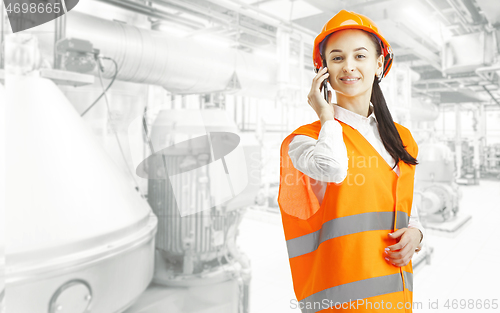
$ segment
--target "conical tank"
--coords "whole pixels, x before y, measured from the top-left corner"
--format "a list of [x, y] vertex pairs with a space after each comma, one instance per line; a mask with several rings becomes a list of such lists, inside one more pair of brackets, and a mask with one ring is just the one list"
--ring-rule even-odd
[[6, 301], [9, 312], [24, 313], [70, 312], [75, 313], [91, 312], [96, 313], [122, 312], [144, 291], [152, 279], [154, 258], [154, 241], [157, 225], [157, 219], [146, 202], [134, 188], [126, 174], [118, 169], [94, 135], [56, 85], [50, 80], [39, 77], [35, 70], [32, 76], [7, 76], [6, 81], [7, 109], [6, 208], [7, 259], [6, 274]]

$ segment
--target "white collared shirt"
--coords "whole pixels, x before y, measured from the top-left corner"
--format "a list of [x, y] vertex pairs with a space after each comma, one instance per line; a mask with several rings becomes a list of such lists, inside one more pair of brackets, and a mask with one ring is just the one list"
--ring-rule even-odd
[[[334, 113], [335, 119], [329, 120], [323, 123], [317, 140], [305, 135], [295, 135], [289, 145], [289, 149], [288, 153], [294, 167], [311, 178], [318, 181], [313, 190], [321, 205], [326, 190], [327, 182], [341, 183], [347, 176], [348, 162], [347, 150], [343, 138], [343, 132], [342, 127], [337, 120], [344, 122], [357, 130], [375, 149], [388, 164], [392, 168], [395, 162], [384, 146], [379, 133], [372, 103], [370, 103], [370, 115], [366, 117], [334, 104]], [[418, 228], [425, 237], [425, 231], [419, 220], [418, 211], [413, 201], [411, 214], [408, 227]], [[399, 167], [397, 166], [393, 169], [399, 177]], [[425, 240], [423, 238], [418, 247], [421, 248]]]

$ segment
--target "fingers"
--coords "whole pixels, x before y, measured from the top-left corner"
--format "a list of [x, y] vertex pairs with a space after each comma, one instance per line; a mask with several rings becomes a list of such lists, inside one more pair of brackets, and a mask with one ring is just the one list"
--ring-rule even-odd
[[409, 236], [404, 236], [408, 228], [402, 228], [392, 233], [388, 233], [388, 237], [395, 239], [400, 238], [399, 242], [393, 245], [386, 247], [389, 248], [391, 250], [398, 250], [403, 248], [408, 242], [408, 238], [407, 237], [404, 242], [402, 239]]
[[328, 78], [329, 74], [327, 71], [327, 68], [322, 68], [313, 79], [313, 84], [312, 88], [314, 89], [321, 90], [322, 84], [323, 81]]
[[403, 248], [404, 247], [404, 243], [401, 241], [393, 245], [387, 247], [390, 251], [399, 250]]
[[411, 249], [403, 249], [403, 250], [394, 256], [392, 256], [386, 257], [386, 261], [387, 261], [396, 266], [404, 266], [408, 264], [412, 258], [414, 253], [413, 253]]
[[403, 235], [398, 243], [391, 245], [386, 248], [386, 251], [390, 253], [393, 251], [402, 249], [410, 243], [411, 239], [409, 236]]
[[389, 262], [393, 265], [398, 267], [402, 267], [408, 265], [411, 260], [411, 255], [410, 257], [406, 257], [395, 261]]
[[391, 260], [395, 260], [403, 258], [408, 255], [411, 249], [411, 245], [410, 244], [406, 244], [402, 249], [396, 251], [386, 250], [384, 251], [384, 255], [385, 257], [390, 259]]
[[397, 257], [386, 256], [384, 257], [387, 262], [395, 266], [403, 266], [407, 265], [413, 256], [413, 253], [412, 253], [408, 251], [408, 252], [401, 254], [401, 256]]
[[316, 75], [313, 79], [310, 92], [308, 96], [308, 98], [319, 96], [322, 89], [322, 82], [328, 77], [329, 73], [325, 72], [328, 70], [326, 68], [322, 68]]
[[327, 68], [322, 68], [313, 79], [310, 92], [307, 97], [309, 105], [312, 107], [319, 117], [324, 110], [332, 110], [329, 108], [329, 104], [322, 94], [323, 82], [327, 79], [329, 75], [327, 72]]
[[395, 266], [404, 266], [408, 264], [413, 256], [415, 248], [411, 242], [409, 236], [403, 236], [399, 243], [391, 246], [387, 247], [383, 254], [386, 261], [390, 263]]
[[404, 234], [407, 229], [408, 228], [402, 228], [400, 229], [399, 229], [392, 233], [389, 233], [388, 236], [392, 238], [398, 238], [402, 235]]

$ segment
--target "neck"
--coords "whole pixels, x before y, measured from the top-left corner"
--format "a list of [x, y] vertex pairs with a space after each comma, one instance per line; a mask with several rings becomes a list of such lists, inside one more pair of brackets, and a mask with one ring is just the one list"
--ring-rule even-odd
[[336, 92], [337, 101], [337, 105], [338, 105], [346, 109], [363, 116], [368, 117], [371, 112], [369, 103], [370, 105], [371, 89], [368, 93], [355, 97], [347, 97], [344, 95]]

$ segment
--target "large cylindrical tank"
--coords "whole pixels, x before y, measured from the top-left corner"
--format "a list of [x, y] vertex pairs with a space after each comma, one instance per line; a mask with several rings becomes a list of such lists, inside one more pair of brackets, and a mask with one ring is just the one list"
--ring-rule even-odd
[[50, 80], [38, 77], [37, 72], [33, 72], [28, 76], [7, 76], [6, 83], [8, 121], [7, 154], [6, 218], [7, 247], [6, 300], [9, 312], [24, 313], [85, 313], [118, 313], [128, 308], [146, 288], [152, 279], [154, 268], [154, 240], [157, 227], [157, 219], [144, 199], [139, 195], [123, 172], [119, 170], [76, 111], [55, 84]]

